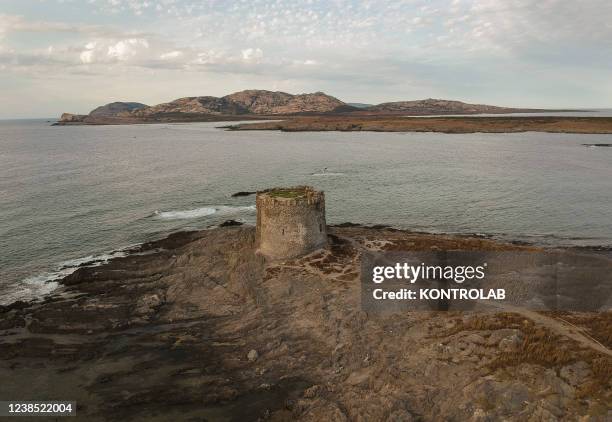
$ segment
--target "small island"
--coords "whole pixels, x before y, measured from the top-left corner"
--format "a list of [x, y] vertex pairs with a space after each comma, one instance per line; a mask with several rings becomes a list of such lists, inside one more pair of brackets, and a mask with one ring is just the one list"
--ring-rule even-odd
[[[538, 113], [564, 112], [578, 112], [587, 110], [556, 110], [504, 107], [480, 104], [471, 104], [453, 100], [435, 99], [390, 102], [373, 105], [354, 103], [346, 103], [322, 92], [300, 94], [296, 95], [278, 91], [256, 90], [245, 90], [221, 97], [207, 96], [183, 97], [170, 102], [151, 106], [136, 102], [114, 102], [96, 108], [88, 114], [64, 113], [55, 125], [65, 126], [78, 125], [114, 125], [158, 123], [221, 122], [259, 120], [264, 122], [244, 123], [222, 127], [231, 130], [277, 130], [289, 132], [308, 131], [366, 131], [385, 132], [504, 133], [532, 131], [558, 133], [587, 133], [603, 134], [612, 133], [612, 117], [537, 116]], [[480, 114], [494, 115], [492, 117], [474, 116]], [[515, 113], [530, 113], [522, 117]]]

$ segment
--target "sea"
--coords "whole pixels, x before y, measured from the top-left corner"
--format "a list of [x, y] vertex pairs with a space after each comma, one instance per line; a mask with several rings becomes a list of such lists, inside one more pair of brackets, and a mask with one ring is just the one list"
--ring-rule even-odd
[[438, 233], [482, 234], [505, 240], [519, 240], [547, 246], [612, 246], [612, 148], [583, 146], [592, 143], [612, 143], [612, 135], [586, 135], [541, 133], [483, 134], [324, 132], [227, 131], [219, 128], [224, 122], [114, 126], [51, 126], [50, 119], [0, 121], [0, 304], [40, 298], [57, 288], [59, 278], [72, 272], [81, 264], [100, 265], [113, 257], [124, 256], [131, 247], [182, 230], [206, 229], [231, 219], [253, 224], [256, 218], [255, 196], [231, 197], [234, 192], [306, 184], [325, 191], [328, 223], [382, 224], [409, 230]]

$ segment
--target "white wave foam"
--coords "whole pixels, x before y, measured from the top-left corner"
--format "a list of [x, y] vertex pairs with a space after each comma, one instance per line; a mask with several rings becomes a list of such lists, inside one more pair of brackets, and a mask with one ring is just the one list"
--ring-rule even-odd
[[38, 276], [30, 277], [20, 282], [14, 290], [7, 292], [0, 297], [0, 305], [7, 305], [20, 300], [26, 301], [36, 299], [48, 294], [55, 290], [59, 287], [59, 282], [48, 280], [47, 275], [40, 275]]
[[218, 212], [221, 214], [232, 214], [244, 212], [252, 212], [256, 211], [256, 207], [255, 205], [251, 205], [249, 206], [221, 206], [217, 207]]
[[188, 219], [201, 217], [213, 214], [217, 211], [213, 208], [207, 207], [198, 208], [189, 210], [171, 211], [164, 211], [166, 212], [158, 211], [154, 212], [155, 216], [162, 219]]
[[254, 205], [250, 206], [226, 206], [222, 205], [220, 206], [212, 206], [186, 210], [164, 211], [155, 211], [154, 214], [156, 218], [165, 219], [190, 219], [203, 217], [215, 214], [220, 215], [233, 215], [245, 212], [252, 212], [256, 209]]
[[0, 305], [6, 305], [19, 300], [27, 301], [32, 300], [39, 299], [60, 287], [59, 280], [73, 273], [79, 268], [83, 266], [90, 267], [95, 267], [106, 263], [110, 260], [114, 258], [124, 257], [128, 255], [127, 247], [113, 252], [97, 255], [91, 255], [84, 257], [65, 261], [59, 264], [56, 271], [50, 271], [25, 278], [11, 287], [9, 291], [4, 294], [0, 297]]
[[98, 266], [106, 263], [110, 260], [114, 258], [124, 257], [128, 255], [126, 251], [124, 251], [128, 248], [125, 248], [114, 252], [98, 255], [91, 255], [84, 257], [65, 261], [60, 264], [60, 268], [64, 269], [76, 267], [86, 264], [86, 266]]

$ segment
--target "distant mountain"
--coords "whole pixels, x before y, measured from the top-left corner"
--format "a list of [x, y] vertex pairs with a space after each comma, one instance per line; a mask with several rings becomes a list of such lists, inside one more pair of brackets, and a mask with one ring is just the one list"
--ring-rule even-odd
[[321, 92], [294, 95], [279, 91], [255, 90], [245, 90], [221, 97], [208, 96], [188, 97], [180, 98], [170, 102], [151, 106], [139, 103], [127, 102], [115, 102], [96, 108], [88, 115], [83, 115], [64, 113], [60, 119], [59, 124], [73, 123], [90, 124], [121, 123], [136, 123], [140, 121], [191, 121], [220, 120], [229, 116], [264, 115], [287, 115], [305, 113], [319, 113], [348, 112], [357, 110], [334, 97]]
[[115, 116], [121, 113], [128, 112], [148, 107], [146, 104], [135, 102], [113, 102], [96, 108], [89, 113], [89, 116], [100, 117], [104, 117]]
[[362, 103], [346, 103], [334, 97], [321, 92], [299, 94], [295, 95], [279, 91], [257, 90], [246, 90], [220, 97], [208, 96], [186, 97], [169, 102], [151, 106], [135, 102], [114, 102], [98, 107], [87, 115], [64, 113], [57, 124], [103, 124], [159, 122], [220, 121], [224, 120], [255, 119], [270, 116], [310, 114], [361, 115], [386, 115], [390, 114], [413, 115], [434, 115], [490, 113], [495, 114], [518, 112], [539, 112], [547, 110], [509, 108], [439, 99], [427, 99], [423, 100], [390, 102], [374, 105]]
[[321, 92], [294, 95], [279, 91], [275, 92], [263, 90], [245, 90], [221, 97], [206, 96], [202, 97], [188, 97], [175, 100], [171, 102], [141, 109], [131, 114], [135, 116], [144, 117], [175, 113], [226, 115], [254, 114], [261, 115], [292, 114], [299, 113], [322, 113], [331, 112], [346, 105], [342, 101]]
[[166, 103], [164, 103], [134, 111], [128, 114], [122, 114], [126, 117], [128, 116], [144, 118], [175, 114], [179, 113], [193, 115], [199, 114], [212, 115], [231, 115], [248, 114], [250, 111], [241, 105], [231, 101], [224, 97], [220, 98], [211, 96], [201, 96], [199, 97], [185, 97]]
[[412, 115], [460, 114], [503, 113], [538, 111], [543, 110], [512, 108], [478, 104], [471, 104], [458, 101], [439, 99], [430, 99], [421, 100], [389, 102], [376, 105], [366, 108], [367, 111], [379, 113], [398, 113]]
[[334, 97], [328, 95], [322, 92], [294, 95], [283, 92], [275, 92], [263, 90], [245, 90], [225, 96], [224, 98], [241, 105], [254, 114], [284, 114], [307, 113], [322, 113], [333, 112], [340, 108], [346, 106], [346, 104]]

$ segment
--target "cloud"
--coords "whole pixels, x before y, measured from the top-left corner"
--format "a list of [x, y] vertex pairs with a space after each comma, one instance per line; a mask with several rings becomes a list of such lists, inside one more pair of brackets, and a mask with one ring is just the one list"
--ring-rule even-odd
[[[76, 74], [92, 78], [107, 75], [130, 75], [135, 78], [160, 72], [167, 76], [168, 89], [188, 75], [212, 90], [221, 90], [220, 80], [259, 81], [277, 86], [311, 87], [315, 90], [325, 87], [343, 86], [350, 95], [357, 89], [372, 96], [388, 91], [392, 97], [379, 100], [409, 99], [421, 94], [488, 101], [488, 97], [506, 92], [534, 97], [533, 86], [565, 92], [567, 85], [581, 80], [601, 84], [607, 69], [612, 67], [612, 2], [601, 0], [578, 2], [567, 0], [392, 0], [376, 2], [353, 0], [314, 0], [299, 2], [289, 0], [223, 1], [175, 0], [90, 0], [86, 2], [72, 1], [70, 14], [56, 14], [67, 21], [39, 20], [25, 6], [21, 15], [0, 15], [0, 65], [4, 71], [23, 78], [49, 78], [55, 75]], [[60, 0], [47, 0], [38, 4], [45, 16], [55, 16]], [[601, 90], [587, 90], [603, 98], [611, 84], [604, 81]], [[561, 82], [562, 75], [575, 75], [574, 80]], [[354, 100], [375, 101], [366, 97]]]
[[92, 49], [87, 49], [83, 51], [82, 51], [79, 57], [82, 63], [86, 64], [90, 64], [94, 62], [94, 50]]
[[612, 2], [605, 0], [591, 0], [587, 2], [578, 2], [566, 0], [517, 0], [510, 2], [502, 0], [475, 0], [470, 2], [462, 2], [446, 15], [446, 27], [455, 34], [456, 45], [460, 45], [473, 50], [481, 50], [492, 49], [519, 54], [532, 51], [533, 47], [543, 48], [564, 49], [570, 46], [588, 43], [598, 43], [612, 45], [612, 25], [609, 19], [612, 14]]
[[183, 56], [184, 53], [182, 51], [174, 50], [176, 51], [165, 52], [167, 53], [163, 53], [158, 57], [163, 60], [170, 60], [177, 59]]
[[263, 51], [259, 48], [248, 48], [241, 51], [241, 56], [244, 61], [249, 62], [256, 62], [260, 61], [263, 57]]
[[210, 49], [205, 51], [196, 52], [194, 57], [187, 63], [193, 65], [212, 65], [222, 63], [227, 61], [227, 54], [221, 50]]
[[51, 33], [55, 32], [64, 33], [78, 34], [90, 36], [109, 37], [125, 36], [129, 34], [137, 36], [146, 34], [128, 30], [126, 31], [103, 25], [75, 24], [53, 21], [30, 20], [18, 15], [0, 14], [0, 36], [12, 33], [26, 32], [35, 33]]
[[149, 48], [149, 42], [145, 39], [131, 38], [130, 39], [122, 40], [113, 45], [109, 46], [107, 50], [107, 56], [112, 59], [116, 59], [122, 61], [127, 60], [137, 55], [141, 50]]

